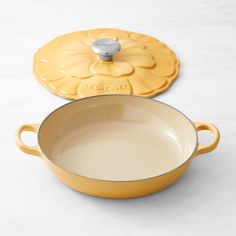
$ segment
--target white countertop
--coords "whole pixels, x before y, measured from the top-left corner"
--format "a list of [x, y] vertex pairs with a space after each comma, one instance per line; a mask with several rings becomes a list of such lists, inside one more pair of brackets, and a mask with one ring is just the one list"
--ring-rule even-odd
[[[91, 235], [113, 236], [128, 235], [194, 236], [203, 235], [236, 235], [236, 157], [235, 152], [236, 134], [236, 2], [232, 0], [206, 0], [190, 1], [184, 0], [172, 1], [164, 0], [158, 1], [150, 0], [140, 1], [70, 0], [66, 1], [46, 0], [36, 1], [24, 0], [18, 1], [1, 1], [0, 14], [0, 131], [0, 236], [15, 235], [29, 236]], [[216, 124], [221, 131], [222, 138], [219, 147], [213, 152], [195, 159], [184, 177], [173, 186], [162, 192], [143, 198], [128, 200], [110, 200], [91, 197], [76, 192], [64, 186], [51, 174], [39, 158], [27, 155], [19, 151], [14, 140], [14, 133], [17, 127], [24, 123], [38, 123], [51, 111], [68, 101], [49, 93], [34, 78], [32, 71], [32, 58], [35, 51], [57, 35], [72, 31], [102, 27], [119, 28], [151, 35], [168, 44], [177, 54], [181, 62], [181, 72], [179, 78], [168, 91], [155, 98], [174, 106], [182, 111], [194, 121], [207, 121]], [[32, 133], [24, 137], [31, 143], [36, 143], [36, 138]], [[206, 139], [205, 135], [201, 140]]]

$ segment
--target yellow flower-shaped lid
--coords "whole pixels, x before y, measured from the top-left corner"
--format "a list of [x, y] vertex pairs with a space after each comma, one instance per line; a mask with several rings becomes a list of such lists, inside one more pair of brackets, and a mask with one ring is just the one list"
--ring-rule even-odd
[[151, 97], [166, 90], [177, 77], [179, 72], [179, 62], [174, 53], [165, 45], [156, 39], [145, 35], [116, 29], [94, 29], [96, 30], [81, 31], [68, 34], [58, 37], [38, 50], [34, 58], [34, 71], [38, 80], [53, 93], [69, 99], [75, 99], [102, 94], [130, 94], [147, 97]]

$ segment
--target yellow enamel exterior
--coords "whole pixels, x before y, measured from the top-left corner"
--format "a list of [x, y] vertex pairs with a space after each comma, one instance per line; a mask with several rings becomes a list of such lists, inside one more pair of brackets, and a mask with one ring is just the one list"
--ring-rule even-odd
[[156, 177], [146, 179], [142, 180], [132, 181], [107, 181], [95, 179], [92, 179], [70, 173], [50, 162], [47, 158], [43, 157], [47, 164], [49, 168], [60, 181], [74, 189], [83, 193], [98, 197], [109, 198], [132, 198], [145, 196], [162, 190], [166, 188], [176, 182], [185, 172], [191, 163], [193, 158], [189, 159], [186, 163], [173, 171], [163, 175]]
[[[171, 49], [158, 40], [146, 35], [115, 29], [94, 29], [96, 30], [81, 31], [68, 34], [58, 37], [38, 50], [34, 58], [34, 64], [33, 68], [37, 79], [50, 91], [60, 96], [70, 99], [76, 99], [91, 96], [105, 94], [126, 94], [147, 97], [151, 97], [166, 90], [177, 77], [179, 72], [179, 62], [175, 55]], [[99, 38], [111, 38], [117, 40], [121, 45], [121, 51], [116, 54], [111, 62], [102, 62], [91, 49], [91, 44]]]
[[37, 133], [39, 132], [39, 125], [33, 124], [22, 125], [16, 132], [16, 140], [17, 144], [22, 151], [29, 154], [41, 157], [45, 162], [51, 171], [64, 183], [74, 189], [87, 194], [100, 197], [111, 198], [128, 198], [139, 197], [147, 195], [152, 193], [157, 192], [167, 187], [177, 181], [185, 172], [191, 163], [192, 160], [198, 155], [209, 152], [215, 149], [219, 143], [220, 135], [218, 129], [214, 125], [207, 123], [201, 123], [197, 122], [193, 123], [196, 131], [203, 130], [208, 130], [212, 132], [214, 136], [212, 143], [208, 145], [204, 146], [197, 143], [194, 151], [192, 155], [180, 166], [173, 170], [158, 176], [139, 180], [123, 181], [112, 181], [102, 180], [91, 178], [86, 177], [71, 173], [60, 167], [53, 162], [41, 151], [39, 147], [33, 147], [25, 145], [21, 140], [21, 136], [22, 132], [27, 131], [31, 131]]

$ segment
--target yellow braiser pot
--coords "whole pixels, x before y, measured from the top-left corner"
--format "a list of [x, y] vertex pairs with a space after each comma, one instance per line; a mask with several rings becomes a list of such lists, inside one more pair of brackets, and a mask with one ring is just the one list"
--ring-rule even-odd
[[[182, 113], [174, 108], [161, 102], [141, 97], [122, 95], [101, 95], [77, 100], [62, 106], [54, 111], [40, 124], [31, 124], [23, 125], [17, 130], [16, 140], [19, 147], [23, 152], [41, 157], [53, 173], [63, 182], [72, 188], [84, 193], [100, 197], [113, 198], [126, 198], [139, 197], [159, 191], [171, 185], [183, 175], [194, 158], [199, 155], [209, 152], [216, 148], [220, 135], [218, 129], [213, 125], [208, 123], [192, 122]], [[197, 130], [210, 130], [214, 136], [212, 143], [206, 146], [202, 146], [198, 142]], [[38, 134], [38, 145], [33, 147], [22, 143], [21, 134], [25, 131], [31, 131]]]

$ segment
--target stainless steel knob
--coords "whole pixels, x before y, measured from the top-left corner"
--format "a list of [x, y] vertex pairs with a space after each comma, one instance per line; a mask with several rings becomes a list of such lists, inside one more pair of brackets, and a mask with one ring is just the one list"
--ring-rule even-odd
[[120, 51], [121, 47], [120, 43], [117, 41], [110, 38], [102, 38], [104, 39], [99, 39], [94, 42], [91, 47], [95, 54], [96, 53], [102, 61], [111, 61], [113, 57], [116, 53]]

